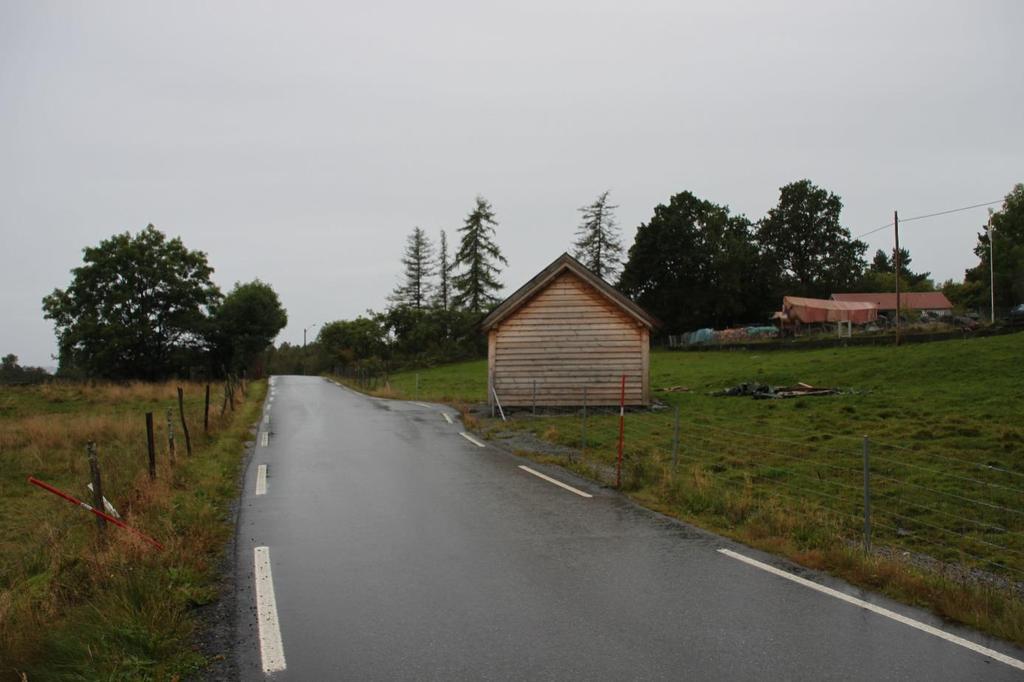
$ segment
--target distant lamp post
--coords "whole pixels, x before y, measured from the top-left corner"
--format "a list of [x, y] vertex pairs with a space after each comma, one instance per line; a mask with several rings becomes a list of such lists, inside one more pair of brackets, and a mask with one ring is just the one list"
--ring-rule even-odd
[[313, 323], [303, 329], [303, 348], [305, 348], [307, 343], [307, 330], [312, 329], [320, 323]]

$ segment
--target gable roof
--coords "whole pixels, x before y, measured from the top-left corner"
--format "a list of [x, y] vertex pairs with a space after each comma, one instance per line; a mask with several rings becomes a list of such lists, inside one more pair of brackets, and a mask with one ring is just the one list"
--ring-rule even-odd
[[563, 254], [503, 301], [482, 321], [481, 326], [485, 331], [490, 329], [515, 312], [564, 272], [571, 272], [590, 285], [614, 305], [650, 329], [660, 326], [660, 322], [627, 297], [606, 282], [567, 253]]
[[[905, 292], [900, 295], [901, 299], [900, 304], [903, 309], [920, 310], [929, 310], [952, 309], [953, 305], [942, 292]], [[867, 302], [876, 304], [880, 310], [896, 310], [896, 293], [836, 293], [831, 296], [832, 300], [852, 302]]]

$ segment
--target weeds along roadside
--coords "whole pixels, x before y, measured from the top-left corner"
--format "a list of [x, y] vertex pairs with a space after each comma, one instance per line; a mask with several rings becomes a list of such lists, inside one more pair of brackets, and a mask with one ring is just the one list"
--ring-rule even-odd
[[[248, 397], [236, 391], [234, 412], [228, 406], [221, 417], [223, 385], [212, 385], [209, 434], [203, 430], [205, 384], [188, 383], [108, 385], [54, 384], [0, 392], [0, 673], [0, 679], [16, 679], [22, 671], [31, 679], [167, 679], [199, 670], [205, 659], [191, 646], [198, 622], [193, 610], [217, 598], [217, 566], [233, 528], [229, 507], [237, 495], [237, 473], [266, 388], [262, 381], [248, 384]], [[91, 440], [97, 444], [105, 494], [129, 524], [165, 544], [161, 553], [120, 529], [107, 525], [105, 543], [98, 540], [94, 516], [26, 483], [30, 474], [89, 502], [89, 470], [84, 443]], [[149, 481], [144, 413], [154, 412], [157, 480]], [[184, 406], [193, 446], [193, 456], [187, 456], [177, 406], [177, 386], [184, 388]], [[176, 439], [176, 466], [168, 459], [167, 412], [169, 408]]]

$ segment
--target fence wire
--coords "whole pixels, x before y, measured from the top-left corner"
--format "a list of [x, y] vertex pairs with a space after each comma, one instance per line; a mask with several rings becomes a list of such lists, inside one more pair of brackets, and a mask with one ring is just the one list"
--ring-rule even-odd
[[[681, 505], [742, 505], [743, 497], [796, 512], [803, 508], [823, 517], [817, 521], [833, 525], [850, 542], [882, 546], [971, 570], [981, 569], [1019, 584], [1024, 576], [1024, 473], [986, 453], [928, 449], [927, 444], [910, 446], [847, 433], [800, 429], [760, 420], [739, 423], [718, 416], [665, 410], [625, 411], [620, 483], [627, 489], [649, 488], [669, 502]], [[532, 414], [517, 417], [542, 438], [575, 449], [576, 462], [605, 482], [614, 485], [618, 463], [619, 416], [617, 410], [586, 408], [554, 415]]]

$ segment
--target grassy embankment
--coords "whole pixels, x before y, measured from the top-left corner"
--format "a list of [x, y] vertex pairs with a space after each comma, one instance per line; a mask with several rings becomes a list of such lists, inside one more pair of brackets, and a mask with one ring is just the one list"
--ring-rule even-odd
[[[1024, 333], [1006, 336], [895, 347], [870, 347], [764, 352], [652, 353], [651, 385], [655, 396], [670, 409], [626, 414], [623, 490], [644, 505], [867, 586], [1018, 643], [1024, 643], [1024, 605], [1011, 584], [1024, 581]], [[486, 437], [511, 429], [530, 431], [543, 440], [576, 449], [573, 458], [523, 453], [605, 482], [613, 481], [617, 434], [615, 411], [592, 412], [587, 420], [586, 447], [581, 447], [581, 418], [578, 413], [558, 416], [517, 413], [508, 424], [484, 418], [476, 425]], [[479, 361], [394, 375], [387, 394], [412, 398], [419, 373], [418, 398], [461, 404], [485, 401], [487, 363]], [[778, 401], [708, 395], [714, 390], [750, 381], [780, 385], [802, 382], [847, 389], [843, 395]], [[874, 546], [882, 550], [867, 556], [861, 551], [863, 434], [871, 437]], [[673, 467], [674, 407], [680, 409], [680, 447]], [[689, 391], [661, 392], [657, 389], [681, 386]], [[924, 557], [939, 559], [946, 567], [931, 565]]]
[[[174, 679], [199, 669], [206, 659], [192, 644], [198, 623], [195, 608], [217, 599], [219, 562], [233, 529], [230, 506], [237, 493], [237, 475], [251, 424], [257, 419], [265, 384], [250, 383], [247, 401], [238, 393], [235, 410], [220, 417], [222, 390], [213, 390], [209, 435], [203, 433], [203, 384], [182, 383], [194, 454], [188, 458], [177, 410], [176, 383], [116, 385], [53, 385], [1, 389], [0, 401], [0, 679], [18, 679], [23, 672], [29, 680]], [[30, 474], [91, 503], [85, 442], [96, 441], [105, 494], [129, 524], [160, 541], [167, 548], [160, 553], [119, 528], [108, 526], [106, 543], [98, 541], [94, 516], [25, 482]], [[148, 480], [144, 413], [154, 411], [158, 460], [157, 481]], [[177, 463], [172, 469], [167, 456], [167, 408], [173, 408]]]

